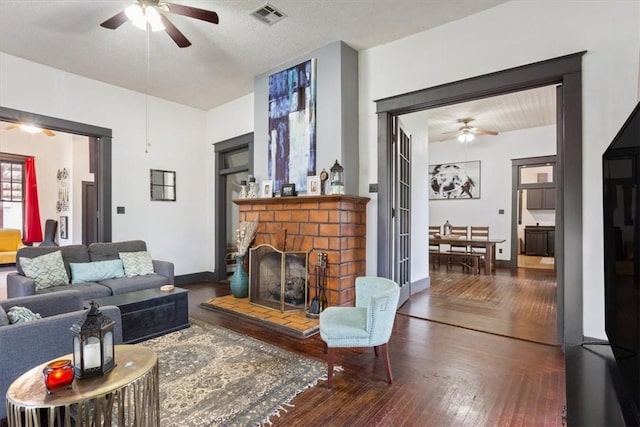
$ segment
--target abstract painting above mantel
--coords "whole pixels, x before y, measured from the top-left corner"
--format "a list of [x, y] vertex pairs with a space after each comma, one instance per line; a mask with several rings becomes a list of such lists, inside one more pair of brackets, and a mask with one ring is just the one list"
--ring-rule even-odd
[[307, 176], [316, 174], [316, 60], [311, 59], [302, 63], [269, 76], [269, 124], [268, 147], [268, 178], [273, 181], [273, 191], [279, 193], [283, 185], [289, 183], [295, 184], [298, 191], [304, 193], [307, 189]]
[[435, 200], [464, 199], [480, 199], [480, 161], [469, 161], [469, 162], [429, 165], [429, 200]]

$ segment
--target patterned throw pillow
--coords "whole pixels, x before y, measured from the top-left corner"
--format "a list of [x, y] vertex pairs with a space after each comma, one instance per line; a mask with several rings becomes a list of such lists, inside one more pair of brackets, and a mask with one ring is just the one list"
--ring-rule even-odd
[[22, 323], [42, 318], [40, 314], [33, 312], [27, 308], [19, 306], [14, 306], [7, 311], [7, 316], [10, 324]]
[[64, 266], [61, 251], [56, 251], [47, 254], [32, 258], [20, 257], [19, 261], [26, 276], [34, 280], [35, 284], [36, 290], [40, 290], [54, 286], [65, 285], [69, 283], [69, 279]]
[[128, 277], [151, 274], [155, 272], [150, 254], [146, 251], [141, 251], [137, 252], [122, 252], [118, 254], [123, 263], [125, 274]]

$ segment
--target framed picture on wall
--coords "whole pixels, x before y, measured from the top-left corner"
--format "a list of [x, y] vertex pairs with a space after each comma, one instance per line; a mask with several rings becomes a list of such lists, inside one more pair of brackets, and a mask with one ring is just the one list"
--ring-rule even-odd
[[429, 200], [435, 200], [468, 199], [480, 199], [480, 161], [470, 161], [455, 163], [429, 165]]
[[68, 239], [68, 216], [60, 216], [59, 227], [60, 235], [60, 239]]

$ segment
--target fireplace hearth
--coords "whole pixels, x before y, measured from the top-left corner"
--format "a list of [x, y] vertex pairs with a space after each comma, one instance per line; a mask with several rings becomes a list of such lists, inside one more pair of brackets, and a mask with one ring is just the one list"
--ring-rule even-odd
[[306, 310], [307, 306], [308, 284], [307, 266], [309, 253], [300, 251], [281, 251], [270, 245], [264, 244], [250, 249], [249, 256], [249, 293], [250, 303], [259, 305], [284, 312], [294, 310]]

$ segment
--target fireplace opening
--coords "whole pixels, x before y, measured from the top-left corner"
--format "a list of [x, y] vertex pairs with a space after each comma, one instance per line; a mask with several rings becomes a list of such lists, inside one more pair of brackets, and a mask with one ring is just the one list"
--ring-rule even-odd
[[249, 256], [249, 293], [250, 303], [282, 311], [306, 310], [308, 298], [308, 276], [307, 271], [308, 253], [301, 251], [280, 251], [267, 243], [250, 249]]

